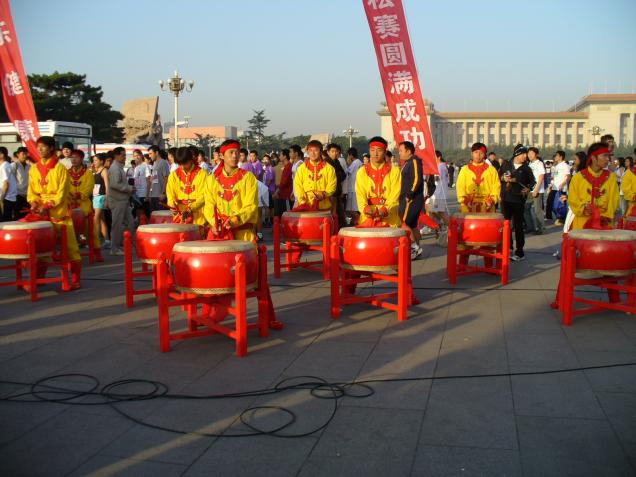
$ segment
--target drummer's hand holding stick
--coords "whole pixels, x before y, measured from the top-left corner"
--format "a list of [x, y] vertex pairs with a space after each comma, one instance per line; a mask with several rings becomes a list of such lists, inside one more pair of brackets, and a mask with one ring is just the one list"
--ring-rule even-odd
[[228, 230], [233, 228], [237, 226], [238, 224], [238, 219], [235, 217], [229, 217], [223, 221], [223, 228], [228, 229]]
[[492, 198], [491, 197], [487, 197], [484, 202], [486, 207], [486, 210], [490, 210], [494, 206], [494, 202]]
[[326, 195], [324, 192], [316, 191], [314, 191], [314, 196], [317, 201], [321, 201], [325, 199]]

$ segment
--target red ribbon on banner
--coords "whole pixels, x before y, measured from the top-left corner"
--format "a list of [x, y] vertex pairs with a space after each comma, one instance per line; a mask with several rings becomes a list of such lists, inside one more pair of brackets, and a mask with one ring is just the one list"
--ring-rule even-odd
[[10, 120], [15, 125], [17, 132], [28, 149], [30, 157], [35, 160], [39, 160], [36, 142], [40, 135], [37, 119], [27, 78], [24, 68], [20, 52], [18, 40], [8, 0], [0, 0], [0, 79], [2, 86], [2, 91], [5, 107]]
[[410, 141], [415, 145], [416, 155], [422, 159], [425, 174], [438, 174], [435, 150], [428, 122], [409, 36], [402, 0], [363, 0], [364, 6], [373, 40], [388, 108], [391, 114], [395, 142]]

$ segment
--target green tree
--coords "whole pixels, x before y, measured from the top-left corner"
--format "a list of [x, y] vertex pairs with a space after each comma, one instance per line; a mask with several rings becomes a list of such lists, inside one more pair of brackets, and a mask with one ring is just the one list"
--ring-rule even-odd
[[249, 132], [256, 143], [260, 145], [264, 137], [265, 137], [264, 132], [270, 120], [266, 118], [265, 114], [265, 110], [253, 110], [254, 116], [248, 121], [249, 127]]
[[195, 133], [196, 138], [195, 141], [195, 146], [201, 150], [206, 155], [211, 156], [212, 148], [216, 146], [218, 142], [218, 137], [208, 134], [204, 135]]
[[[62, 73], [56, 71], [51, 74], [33, 74], [28, 77], [37, 116], [40, 121], [53, 120], [87, 123], [92, 126], [94, 139], [107, 142], [120, 142], [122, 138], [122, 131], [117, 126], [117, 121], [123, 119], [121, 113], [112, 109], [111, 105], [103, 102], [103, 92], [101, 87], [92, 86], [86, 83], [86, 76], [70, 72]], [[0, 113], [0, 121], [9, 121], [3, 109]]]

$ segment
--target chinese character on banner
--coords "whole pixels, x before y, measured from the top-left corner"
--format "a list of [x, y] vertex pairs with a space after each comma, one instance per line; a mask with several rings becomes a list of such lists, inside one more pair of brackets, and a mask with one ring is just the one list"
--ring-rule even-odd
[[406, 57], [403, 43], [389, 43], [380, 45], [383, 65], [384, 67], [391, 66], [401, 66], [406, 65]]
[[424, 101], [419, 81], [402, 0], [362, 0], [372, 38], [386, 100], [386, 104], [391, 116], [393, 131], [393, 140], [387, 138], [392, 148], [397, 146], [396, 142], [409, 141], [415, 145], [418, 157], [422, 158], [424, 174], [438, 174], [435, 150]]
[[392, 0], [367, 0], [367, 5], [376, 10], [387, 8], [391, 8], [395, 6]]
[[16, 129], [22, 140], [26, 142], [31, 141], [37, 141], [37, 137], [34, 128], [33, 121], [29, 120], [15, 120], [14, 123]]
[[391, 82], [391, 88], [390, 92], [393, 94], [401, 94], [399, 93], [413, 94], [414, 91], [412, 73], [409, 71], [398, 71], [394, 73], [389, 72], [388, 76]]
[[413, 143], [416, 148], [421, 149], [425, 149], [426, 145], [424, 134], [422, 131], [418, 131], [415, 127], [412, 127], [411, 130], [399, 130], [403, 141], [409, 141]]
[[399, 37], [400, 27], [397, 21], [397, 15], [383, 15], [374, 17], [375, 26], [375, 30], [381, 39], [385, 39], [388, 37]]
[[14, 96], [24, 94], [24, 90], [21, 83], [20, 78], [17, 72], [13, 71], [6, 74], [5, 79], [5, 85], [7, 92], [8, 96]]
[[417, 104], [414, 99], [407, 99], [402, 103], [396, 103], [396, 112], [397, 110], [396, 122], [405, 121], [413, 121], [418, 122], [420, 119], [420, 115], [416, 112]]
[[6, 29], [6, 25], [4, 21], [0, 21], [0, 46], [4, 46], [5, 42], [7, 43], [11, 43], [12, 41], [10, 34], [10, 30]]
[[28, 149], [30, 157], [34, 160], [39, 160], [36, 142], [40, 135], [30, 89], [20, 53], [19, 44], [10, 8], [9, 0], [0, 0], [0, 75], [2, 95], [9, 120], [14, 124], [17, 133]]

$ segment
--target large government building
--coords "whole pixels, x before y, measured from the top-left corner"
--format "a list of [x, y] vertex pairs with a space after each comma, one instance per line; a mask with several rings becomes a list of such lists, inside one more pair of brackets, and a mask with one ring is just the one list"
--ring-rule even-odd
[[[426, 106], [428, 118], [436, 148], [444, 150], [466, 148], [479, 141], [489, 145], [513, 145], [521, 143], [538, 147], [557, 146], [568, 149], [583, 148], [596, 141], [604, 134], [612, 134], [619, 145], [636, 145], [636, 94], [592, 94], [584, 97], [567, 111], [553, 112], [438, 112], [429, 100]], [[386, 107], [376, 113], [381, 117], [381, 135], [388, 139], [393, 139], [393, 134], [390, 113]], [[395, 147], [395, 141], [390, 146]]]

